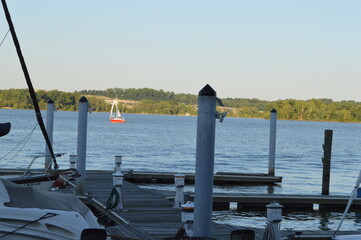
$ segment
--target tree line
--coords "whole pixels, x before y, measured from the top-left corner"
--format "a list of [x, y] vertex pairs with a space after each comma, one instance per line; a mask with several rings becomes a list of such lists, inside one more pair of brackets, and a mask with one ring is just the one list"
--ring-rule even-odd
[[[139, 89], [130, 89], [113, 88], [105, 90], [89, 90], [77, 91], [72, 93], [55, 90], [48, 91], [39, 89], [36, 93], [40, 108], [45, 110], [48, 99], [54, 100], [57, 110], [73, 111], [77, 110], [78, 102], [81, 96], [86, 95], [91, 107], [94, 111], [105, 112], [109, 112], [111, 107], [110, 103], [113, 98], [123, 99], [128, 101], [122, 101], [118, 106], [122, 112], [127, 113], [159, 114], [178, 115], [197, 115], [197, 96], [190, 94], [178, 94], [161, 90], [156, 90], [147, 88]], [[361, 122], [361, 103], [353, 101], [341, 101], [337, 102], [330, 99], [319, 99], [301, 100], [289, 99], [273, 101], [268, 101], [256, 99], [236, 98], [226, 98], [221, 100], [225, 106], [218, 111], [228, 111], [230, 117], [254, 118], [269, 118], [271, 109], [276, 109], [278, 113], [278, 119], [291, 120], [324, 121], [357, 122]], [[27, 89], [8, 89], [4, 90], [0, 90], [0, 108], [27, 109], [32, 109], [33, 107], [31, 99]]]

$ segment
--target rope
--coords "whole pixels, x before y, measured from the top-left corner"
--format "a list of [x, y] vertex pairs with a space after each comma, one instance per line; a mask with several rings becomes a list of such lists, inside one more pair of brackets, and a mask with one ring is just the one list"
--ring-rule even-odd
[[39, 221], [45, 219], [53, 217], [57, 215], [58, 214], [51, 213], [47, 213], [37, 219], [29, 222], [25, 224], [24, 225], [19, 227], [11, 232], [5, 233], [4, 235], [0, 236], [0, 238], [2, 238], [8, 235], [12, 234], [21, 229], [26, 227], [27, 226], [31, 224]]
[[278, 230], [273, 227], [275, 226], [270, 223], [268, 223], [266, 227], [265, 232], [264, 232], [262, 240], [280, 240], [276, 238], [276, 233], [274, 233]]
[[111, 210], [118, 206], [118, 204], [119, 204], [121, 200], [118, 192], [114, 186], [109, 197], [107, 201], [106, 208], [106, 213]]
[[38, 126], [38, 122], [31, 131], [26, 135], [22, 141], [20, 141], [18, 145], [17, 145], [7, 153], [1, 157], [0, 158], [1, 161], [3, 159], [10, 154], [23, 143], [23, 144], [13, 157], [9, 159], [6, 163], [1, 166], [1, 167], [5, 167], [11, 161], [16, 157], [25, 146], [34, 132], [37, 126]]
[[10, 30], [9, 28], [1, 42], [0, 43], [0, 47], [1, 47], [7, 36], [10, 31]]

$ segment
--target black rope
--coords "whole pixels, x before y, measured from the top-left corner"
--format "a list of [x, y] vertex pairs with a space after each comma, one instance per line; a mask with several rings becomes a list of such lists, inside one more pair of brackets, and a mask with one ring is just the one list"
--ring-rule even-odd
[[58, 214], [52, 213], [47, 213], [37, 219], [27, 223], [25, 225], [21, 226], [14, 230], [10, 232], [3, 234], [5, 235], [0, 236], [0, 238], [2, 238], [8, 235], [12, 234], [21, 229], [26, 227], [27, 226], [31, 224], [39, 221], [45, 219], [53, 217], [57, 215]]
[[52, 157], [54, 164], [54, 168], [57, 169], [58, 167], [52, 146], [48, 135], [42, 118], [38, 102], [37, 101], [36, 94], [33, 87], [28, 70], [27, 69], [26, 65], [20, 46], [15, 30], [14, 26], [12, 22], [10, 14], [5, 0], [2, 0], [2, 3], [7, 21], [9, 25], [9, 29], [11, 33], [13, 40], [23, 71], [28, 87], [29, 91], [34, 107], [37, 119], [38, 122], [44, 137], [50, 153]]
[[121, 200], [118, 192], [114, 186], [109, 197], [107, 201], [106, 208], [106, 212], [107, 212], [115, 208], [116, 207], [117, 207]]

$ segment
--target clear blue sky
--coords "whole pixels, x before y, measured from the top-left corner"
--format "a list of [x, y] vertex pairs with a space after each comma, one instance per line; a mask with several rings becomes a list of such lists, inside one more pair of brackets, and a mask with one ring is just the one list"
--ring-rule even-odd
[[[150, 88], [176, 92], [196, 94], [207, 82], [216, 90], [219, 97], [255, 98], [270, 100], [291, 98], [295, 99], [328, 98], [335, 100], [361, 100], [361, 0], [336, 1], [332, 0], [260, 0], [256, 1], [242, 0], [184, 0], [180, 1], [164, 0], [118, 0], [96, 1], [91, 0], [63, 1], [34, 0], [30, 1], [8, 0], [8, 4], [35, 89], [57, 89], [67, 91], [87, 89], [126, 88]], [[17, 88], [27, 88], [10, 35], [8, 36], [0, 49], [0, 89]], [[0, 41], [4, 36], [8, 27], [1, 7], [0, 16]]]

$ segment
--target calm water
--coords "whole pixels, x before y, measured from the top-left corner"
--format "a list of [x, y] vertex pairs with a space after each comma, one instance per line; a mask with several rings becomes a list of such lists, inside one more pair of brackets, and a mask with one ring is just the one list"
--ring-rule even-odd
[[[108, 121], [108, 113], [90, 113], [88, 117], [87, 169], [113, 169], [114, 155], [123, 155], [123, 170], [159, 171], [195, 172], [196, 117], [124, 114], [128, 122], [124, 124], [113, 124]], [[277, 121], [276, 175], [283, 176], [283, 183], [272, 188], [272, 192], [280, 194], [321, 194], [322, 165], [324, 129], [333, 129], [332, 165], [330, 194], [348, 195], [353, 188], [361, 166], [361, 124], [349, 123], [311, 122], [295, 121]], [[268, 166], [269, 120], [258, 119], [226, 118], [224, 122], [216, 124], [216, 140], [215, 171], [251, 173], [267, 173]], [[21, 144], [37, 124], [33, 110], [12, 110], [0, 109], [0, 122], [12, 122], [12, 128], [10, 133], [0, 139], [0, 166], [4, 168], [26, 167], [34, 156], [44, 154], [45, 144], [38, 126], [25, 145]], [[58, 158], [59, 165], [64, 168], [68, 167], [68, 155], [76, 153], [77, 121], [78, 112], [60, 112], [55, 112], [54, 133], [54, 152], [59, 153], [68, 153], [64, 157]], [[302, 229], [334, 229], [341, 215], [340, 213], [321, 213], [317, 211], [312, 213], [286, 213], [282, 227]], [[265, 226], [265, 213], [227, 211], [229, 212], [215, 212], [214, 218], [220, 221], [238, 225]], [[217, 187], [214, 192], [247, 192], [266, 193], [270, 191], [268, 186], [240, 186], [238, 187]], [[352, 212], [342, 229], [361, 229], [357, 214]], [[43, 167], [43, 159], [39, 158], [34, 164], [35, 168]], [[192, 190], [191, 186], [185, 190]], [[18, 146], [16, 150], [10, 151]]]

